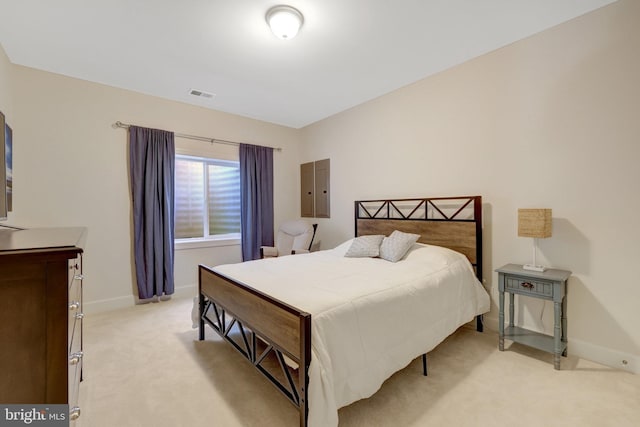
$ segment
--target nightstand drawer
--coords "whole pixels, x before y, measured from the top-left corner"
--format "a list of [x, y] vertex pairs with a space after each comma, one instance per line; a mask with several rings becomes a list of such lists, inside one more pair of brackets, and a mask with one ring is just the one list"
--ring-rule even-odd
[[507, 276], [505, 278], [505, 291], [521, 294], [551, 299], [553, 299], [553, 282], [550, 282], [538, 280], [533, 280], [530, 278], [526, 278]]

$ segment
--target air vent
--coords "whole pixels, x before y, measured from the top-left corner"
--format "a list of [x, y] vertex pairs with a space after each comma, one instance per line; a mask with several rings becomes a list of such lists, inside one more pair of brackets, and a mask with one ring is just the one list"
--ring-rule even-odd
[[199, 90], [193, 89], [191, 89], [190, 92], [191, 95], [204, 98], [210, 99], [214, 97], [215, 95], [211, 93]]

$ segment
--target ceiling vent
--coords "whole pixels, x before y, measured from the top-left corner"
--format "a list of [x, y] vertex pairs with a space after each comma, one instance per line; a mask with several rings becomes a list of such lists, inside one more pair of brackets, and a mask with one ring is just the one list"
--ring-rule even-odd
[[214, 97], [215, 95], [211, 93], [199, 90], [193, 89], [191, 89], [189, 93], [194, 96], [210, 99]]

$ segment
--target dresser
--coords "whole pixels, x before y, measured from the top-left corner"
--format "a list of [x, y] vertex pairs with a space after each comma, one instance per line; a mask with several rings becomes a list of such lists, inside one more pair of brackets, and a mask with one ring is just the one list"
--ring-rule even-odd
[[69, 418], [72, 422], [80, 416], [78, 404], [79, 384], [82, 373], [82, 289], [83, 285], [82, 266], [82, 257], [86, 233], [85, 228], [49, 228], [18, 230], [0, 228], [0, 343], [0, 402], [4, 404], [69, 404]]

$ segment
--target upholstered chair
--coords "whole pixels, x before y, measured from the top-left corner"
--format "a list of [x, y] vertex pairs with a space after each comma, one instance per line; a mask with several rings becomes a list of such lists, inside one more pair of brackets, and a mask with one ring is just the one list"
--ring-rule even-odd
[[291, 220], [283, 222], [279, 228], [275, 237], [275, 247], [263, 246], [260, 248], [261, 258], [274, 257], [296, 254], [307, 253], [311, 251], [316, 230], [318, 224], [311, 224], [304, 220]]

